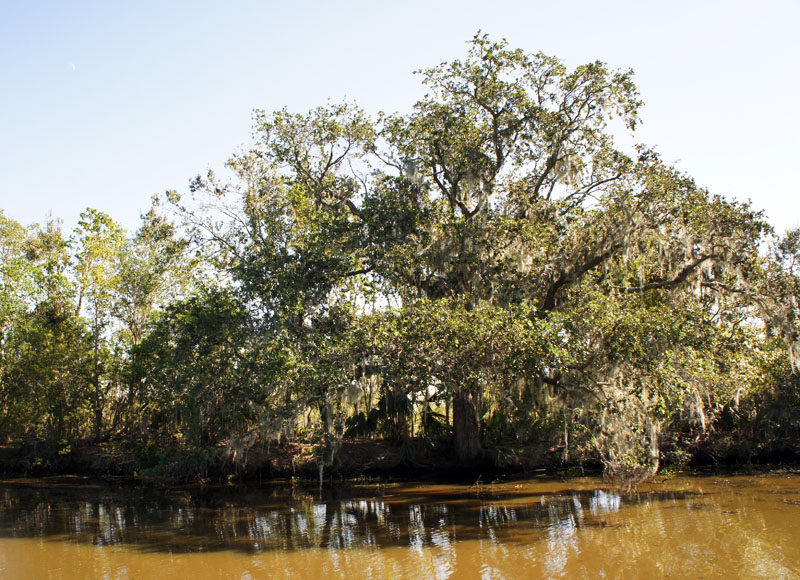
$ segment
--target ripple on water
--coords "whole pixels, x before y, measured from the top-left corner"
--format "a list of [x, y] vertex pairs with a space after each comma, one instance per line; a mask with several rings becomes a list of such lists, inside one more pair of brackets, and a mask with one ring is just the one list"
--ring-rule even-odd
[[[129, 572], [150, 558], [187, 556], [200, 566], [192, 575], [203, 577], [202, 566], [230, 566], [231, 578], [264, 576], [263, 570], [284, 570], [283, 577], [392, 577], [446, 578], [467, 577], [647, 577], [641, 570], [653, 571], [651, 577], [725, 577], [759, 577], [763, 571], [800, 573], [800, 498], [800, 479], [758, 479], [716, 478], [712, 493], [701, 493], [709, 479], [663, 481], [637, 493], [620, 494], [598, 480], [514, 482], [477, 489], [473, 486], [399, 485], [340, 487], [322, 491], [294, 486], [246, 486], [174, 490], [46, 485], [0, 484], [0, 562], [12, 560], [19, 566], [40, 567], [24, 577], [47, 577], [45, 546], [50, 546], [60, 566], [72, 558], [117, 554]], [[8, 542], [36, 539], [28, 548], [25, 565]], [[64, 556], [65, 546], [84, 547], [79, 555]], [[258, 570], [233, 568], [259, 565]]]

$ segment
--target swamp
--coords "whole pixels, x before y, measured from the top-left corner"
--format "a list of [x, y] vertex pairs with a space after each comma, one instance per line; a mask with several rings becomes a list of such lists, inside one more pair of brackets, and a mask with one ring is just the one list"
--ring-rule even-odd
[[[737, 476], [683, 475], [686, 468], [799, 461], [800, 450], [800, 228], [777, 233], [753, 204], [710, 193], [648, 146], [618, 143], [619, 131], [636, 132], [642, 102], [631, 71], [597, 61], [571, 68], [555, 57], [521, 51], [479, 32], [467, 44], [466, 56], [419, 71], [425, 92], [407, 113], [371, 115], [353, 102], [330, 103], [301, 113], [253, 111], [253, 145], [233, 154], [223, 171], [197, 174], [185, 190], [158, 194], [133, 233], [102, 211], [88, 207], [71, 233], [56, 219], [25, 226], [0, 212], [0, 476], [0, 574], [8, 578], [512, 577], [798, 577], [800, 479], [793, 469]], [[349, 479], [387, 478], [394, 483], [341, 483]], [[556, 471], [604, 476], [555, 478]]]
[[158, 580], [193, 578], [422, 578], [797, 578], [800, 573], [800, 472], [786, 469], [740, 475], [681, 474], [640, 485], [634, 493], [622, 493], [597, 478], [536, 478], [468, 485], [406, 482], [353, 484], [318, 487], [288, 482], [259, 485], [154, 488], [96, 482], [82, 478], [23, 479], [0, 481], [0, 575], [7, 579], [44, 578], [63, 580], [91, 578]]

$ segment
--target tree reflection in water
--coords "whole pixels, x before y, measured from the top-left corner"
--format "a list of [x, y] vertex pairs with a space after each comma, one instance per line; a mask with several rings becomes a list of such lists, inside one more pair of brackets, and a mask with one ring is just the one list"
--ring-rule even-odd
[[527, 487], [486, 489], [441, 487], [421, 487], [419, 492], [408, 486], [371, 488], [357, 487], [327, 490], [321, 499], [313, 493], [292, 487], [251, 488], [245, 487], [170, 491], [142, 488], [111, 488], [100, 486], [44, 485], [5, 484], [2, 489], [2, 511], [0, 515], [0, 535], [4, 537], [55, 537], [98, 545], [129, 544], [148, 550], [175, 552], [230, 549], [247, 551], [400, 546], [446, 548], [456, 541], [483, 539], [514, 542], [519, 528], [538, 531], [543, 540], [582, 527], [617, 525], [603, 518], [629, 504], [685, 501], [697, 493], [680, 491], [644, 493], [624, 496], [600, 489], [533, 493]]
[[620, 570], [638, 570], [641, 576], [685, 575], [689, 569], [715, 576], [724, 565], [753, 576], [794, 577], [800, 563], [800, 509], [793, 502], [800, 500], [800, 477], [781, 479], [678, 480], [621, 496], [598, 481], [548, 482], [521, 482], [481, 487], [398, 484], [383, 486], [342, 486], [318, 492], [291, 486], [254, 487], [244, 486], [174, 490], [23, 481], [0, 483], [0, 538], [39, 538], [83, 545], [120, 546], [144, 553], [180, 553], [306, 554], [325, 558], [320, 573], [373, 567], [379, 577], [393, 567], [421, 566], [434, 578], [454, 577], [468, 568], [485, 577], [506, 576], [517, 569], [550, 577], [567, 573], [618, 576]]

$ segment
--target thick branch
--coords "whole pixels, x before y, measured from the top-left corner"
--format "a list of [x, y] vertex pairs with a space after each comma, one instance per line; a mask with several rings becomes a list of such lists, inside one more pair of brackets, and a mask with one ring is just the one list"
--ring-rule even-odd
[[541, 301], [538, 309], [540, 313], [544, 314], [553, 310], [556, 305], [556, 296], [560, 289], [576, 281], [584, 275], [598, 266], [608, 259], [621, 247], [621, 243], [616, 243], [611, 245], [604, 251], [597, 255], [588, 257], [584, 262], [568, 270], [563, 271], [560, 275], [550, 286]]
[[641, 286], [631, 287], [611, 287], [621, 293], [628, 294], [639, 293], [656, 289], [666, 289], [673, 288], [681, 284], [706, 261], [714, 257], [714, 255], [706, 255], [688, 264], [677, 273], [676, 276], [669, 280], [657, 280]]
[[562, 382], [560, 373], [554, 378], [541, 373], [539, 375], [540, 380], [544, 383], [565, 391], [581, 392], [590, 396], [602, 403], [602, 401], [598, 394], [587, 387], [580, 385], [566, 383]]

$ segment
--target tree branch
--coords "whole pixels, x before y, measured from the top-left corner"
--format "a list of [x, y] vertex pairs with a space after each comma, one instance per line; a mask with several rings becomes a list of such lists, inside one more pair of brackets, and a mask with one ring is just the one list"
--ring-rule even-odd
[[677, 273], [675, 277], [669, 280], [658, 280], [641, 286], [633, 287], [626, 287], [612, 286], [612, 288], [626, 294], [639, 293], [656, 289], [664, 289], [673, 288], [683, 283], [692, 273], [696, 271], [701, 264], [710, 259], [716, 257], [713, 254], [704, 256], [685, 266]]

